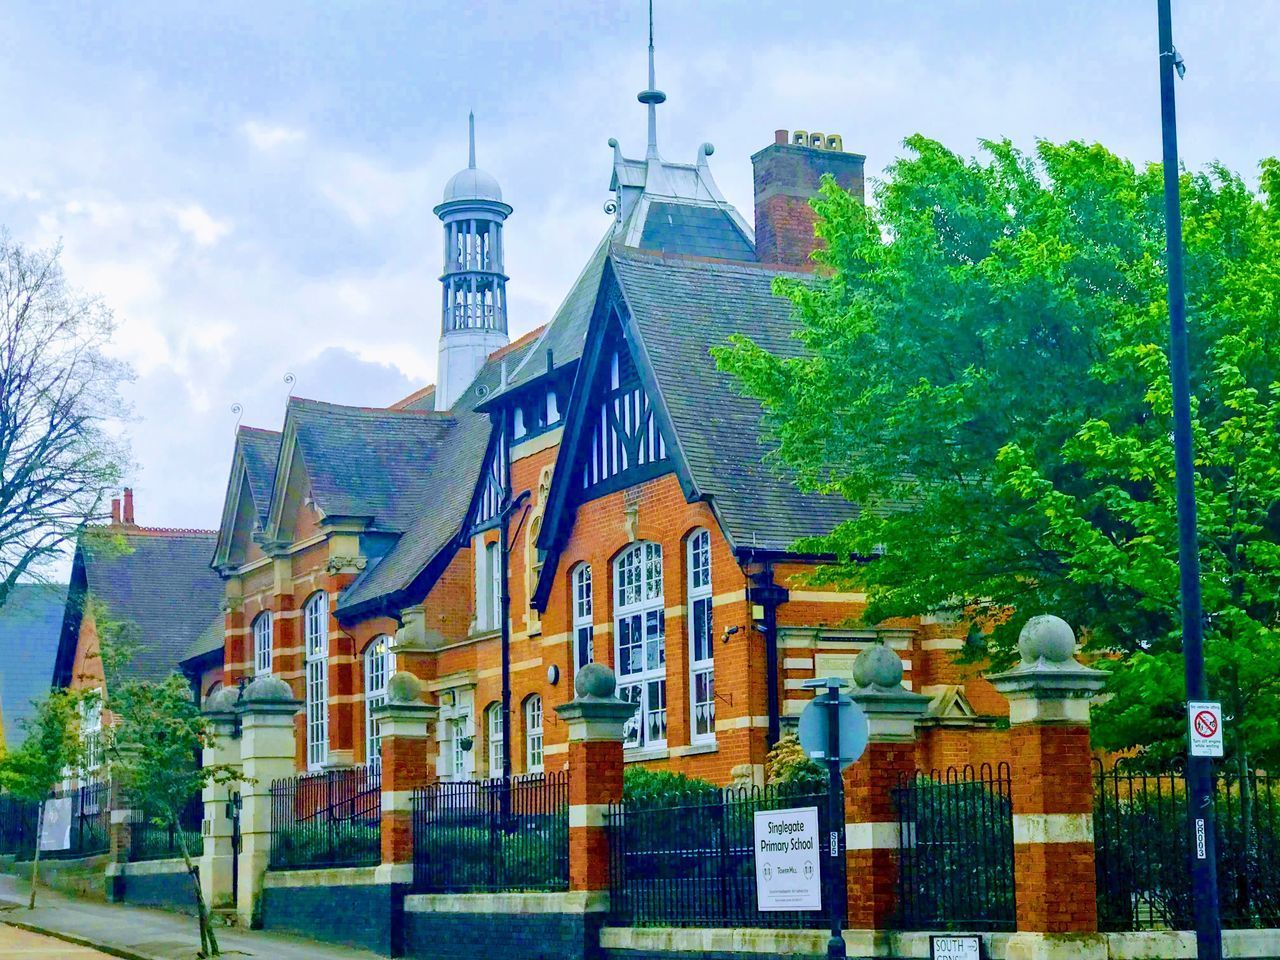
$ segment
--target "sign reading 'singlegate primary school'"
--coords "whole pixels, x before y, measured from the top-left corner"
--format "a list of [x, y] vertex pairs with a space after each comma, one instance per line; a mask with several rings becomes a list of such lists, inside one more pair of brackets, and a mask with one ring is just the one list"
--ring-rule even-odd
[[760, 811], [754, 814], [754, 838], [758, 910], [765, 911], [820, 910], [822, 906], [818, 812], [816, 807]]

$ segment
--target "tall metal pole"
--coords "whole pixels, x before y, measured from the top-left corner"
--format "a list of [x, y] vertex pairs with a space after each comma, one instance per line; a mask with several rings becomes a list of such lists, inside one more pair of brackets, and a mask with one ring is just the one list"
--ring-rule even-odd
[[[1157, 0], [1159, 27], [1159, 55], [1170, 333], [1170, 371], [1172, 387], [1181, 602], [1186, 697], [1190, 701], [1207, 699], [1203, 649], [1203, 627], [1191, 426], [1188, 343], [1185, 309], [1182, 239], [1174, 82], [1176, 56], [1172, 39], [1170, 0]], [[1189, 848], [1197, 938], [1197, 954], [1200, 960], [1221, 960], [1222, 950], [1216, 863], [1213, 784], [1210, 758], [1188, 756], [1187, 771]]]
[[830, 916], [830, 936], [827, 948], [827, 960], [845, 960], [847, 953], [842, 931], [847, 909], [846, 886], [839, 881], [844, 869], [843, 845], [839, 839], [843, 834], [845, 818], [844, 790], [841, 763], [841, 751], [839, 713], [841, 703], [839, 683], [829, 685], [826, 706], [828, 712], [828, 740], [826, 754], [829, 782], [828, 786], [829, 818], [829, 848], [826, 852], [831, 868], [826, 871]]

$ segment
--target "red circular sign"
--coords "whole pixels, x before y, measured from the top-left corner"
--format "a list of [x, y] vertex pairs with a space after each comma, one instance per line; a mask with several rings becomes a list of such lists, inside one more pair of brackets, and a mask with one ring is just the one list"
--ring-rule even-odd
[[1206, 710], [1202, 710], [1197, 713], [1194, 718], [1194, 728], [1199, 736], [1207, 738], [1215, 736], [1218, 731], [1218, 722], [1217, 718], [1213, 712]]

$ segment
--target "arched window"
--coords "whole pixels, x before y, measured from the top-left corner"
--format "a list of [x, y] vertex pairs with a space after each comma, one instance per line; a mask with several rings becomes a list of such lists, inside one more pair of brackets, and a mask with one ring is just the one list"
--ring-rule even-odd
[[273, 630], [272, 613], [264, 610], [253, 622], [254, 670], [255, 676], [270, 674], [272, 667], [272, 654]]
[[636, 715], [627, 723], [624, 744], [629, 747], [664, 747], [666, 739], [666, 680], [662, 550], [659, 544], [641, 541], [628, 549], [615, 560], [615, 660], [619, 682], [618, 697], [639, 704]]
[[328, 759], [328, 631], [329, 607], [327, 594], [320, 590], [307, 599], [304, 610], [305, 666], [305, 711], [308, 769], [319, 769]]
[[594, 632], [593, 615], [592, 573], [590, 563], [580, 563], [573, 570], [571, 578], [572, 589], [571, 600], [573, 623], [573, 657], [574, 675], [582, 667], [594, 660], [593, 639]]
[[688, 601], [691, 725], [691, 743], [713, 742], [715, 738], [715, 711], [713, 645], [713, 602], [712, 598], [710, 534], [706, 529], [694, 531], [687, 542]]
[[486, 729], [488, 748], [489, 778], [500, 778], [503, 774], [503, 752], [504, 728], [502, 706], [501, 702], [495, 702], [486, 709]]
[[526, 763], [526, 773], [542, 773], [544, 768], [543, 704], [540, 696], [532, 695], [526, 699], [524, 707], [525, 723]]
[[387, 685], [390, 675], [394, 670], [394, 656], [389, 650], [391, 638], [385, 634], [375, 638], [366, 649], [364, 655], [366, 762], [370, 767], [380, 767], [380, 725], [373, 715], [375, 709], [385, 704], [387, 700]]

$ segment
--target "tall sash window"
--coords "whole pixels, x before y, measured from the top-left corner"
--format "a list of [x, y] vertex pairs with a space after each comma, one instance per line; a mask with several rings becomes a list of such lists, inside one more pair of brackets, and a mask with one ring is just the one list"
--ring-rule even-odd
[[272, 667], [272, 636], [273, 632], [272, 613], [264, 610], [253, 622], [254, 670], [255, 676], [270, 674]]
[[572, 586], [571, 602], [573, 614], [573, 661], [575, 677], [579, 669], [594, 660], [593, 641], [593, 609], [592, 572], [589, 564], [581, 563], [574, 568], [571, 580]]
[[328, 631], [329, 607], [327, 593], [319, 591], [309, 598], [304, 607], [305, 665], [305, 704], [307, 761], [309, 770], [320, 769], [328, 759]]
[[501, 702], [495, 702], [486, 711], [487, 720], [486, 729], [489, 757], [489, 766], [488, 777], [493, 778], [500, 778], [503, 774], [503, 751], [504, 729], [502, 706]]
[[379, 723], [374, 717], [374, 710], [387, 702], [387, 682], [394, 669], [394, 655], [389, 652], [390, 637], [383, 635], [374, 639], [366, 649], [364, 657], [366, 754], [366, 763], [372, 767], [380, 767], [380, 734]]
[[532, 695], [525, 702], [526, 764], [526, 773], [542, 773], [544, 768], [543, 704], [540, 696]]
[[690, 671], [691, 743], [713, 742], [715, 738], [715, 710], [713, 644], [713, 607], [711, 577], [710, 534], [705, 530], [697, 530], [687, 541], [689, 655]]
[[627, 723], [624, 733], [624, 745], [631, 748], [661, 748], [666, 744], [666, 677], [662, 550], [659, 544], [641, 541], [625, 551], [615, 562], [615, 659], [619, 681], [618, 697], [638, 704], [637, 714]]

